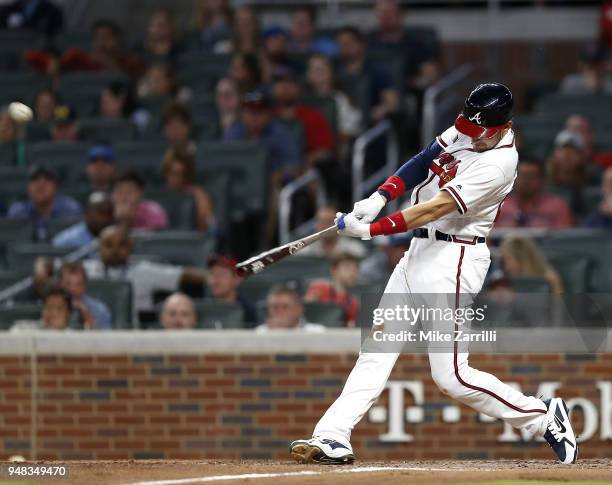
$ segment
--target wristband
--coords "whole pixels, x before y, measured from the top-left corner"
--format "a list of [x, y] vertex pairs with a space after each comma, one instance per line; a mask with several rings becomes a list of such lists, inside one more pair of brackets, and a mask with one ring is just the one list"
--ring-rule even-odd
[[392, 175], [377, 189], [382, 195], [386, 197], [387, 201], [393, 200], [404, 193], [406, 189], [405, 183], [402, 178], [396, 175]]
[[405, 232], [408, 230], [407, 224], [401, 211], [398, 211], [390, 215], [371, 224], [370, 225], [370, 236], [387, 235]]

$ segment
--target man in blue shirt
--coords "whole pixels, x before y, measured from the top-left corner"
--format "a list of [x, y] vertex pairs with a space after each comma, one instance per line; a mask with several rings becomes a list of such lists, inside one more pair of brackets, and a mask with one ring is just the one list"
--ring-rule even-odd
[[16, 202], [11, 205], [7, 214], [9, 218], [17, 218], [30, 219], [33, 223], [34, 229], [33, 240], [43, 242], [49, 240], [48, 223], [50, 219], [81, 216], [82, 212], [79, 203], [72, 198], [58, 194], [57, 179], [55, 173], [47, 167], [36, 165], [30, 168], [27, 190], [30, 200], [23, 202]]
[[268, 97], [261, 91], [246, 93], [242, 101], [242, 110], [240, 119], [228, 128], [225, 135], [225, 141], [251, 141], [260, 143], [267, 147], [269, 152], [269, 168], [272, 174], [281, 173], [283, 179], [291, 178], [298, 173], [303, 164], [303, 155], [297, 139], [293, 132], [287, 127], [278, 121], [273, 119], [271, 106]]
[[80, 262], [70, 262], [63, 264], [58, 273], [58, 282], [59, 286], [68, 292], [72, 299], [72, 304], [79, 314], [81, 322], [86, 329], [108, 330], [112, 329], [112, 315], [107, 305], [103, 302], [86, 294], [87, 288], [87, 279], [85, 270], [83, 266]]
[[100, 233], [104, 228], [112, 224], [113, 220], [113, 205], [110, 196], [103, 192], [94, 192], [89, 197], [85, 213], [84, 221], [78, 223], [61, 231], [53, 238], [52, 243], [55, 247], [67, 247], [76, 248], [84, 246], [93, 241]]

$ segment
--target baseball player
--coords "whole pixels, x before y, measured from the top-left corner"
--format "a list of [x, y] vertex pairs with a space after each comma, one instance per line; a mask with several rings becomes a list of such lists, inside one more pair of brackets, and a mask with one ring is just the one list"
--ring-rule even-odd
[[[421, 152], [408, 161], [367, 199], [357, 202], [349, 215], [337, 213], [336, 223], [340, 234], [353, 237], [368, 238], [414, 230], [414, 238], [409, 250], [397, 265], [386, 286], [385, 294], [401, 293], [410, 295], [443, 293], [454, 295], [454, 309], [460, 308], [461, 295], [476, 295], [481, 289], [490, 264], [490, 256], [486, 241], [503, 200], [512, 191], [518, 160], [511, 120], [513, 99], [510, 89], [499, 83], [479, 84], [466, 98], [463, 110], [454, 123]], [[467, 347], [454, 343], [444, 352], [428, 352], [433, 380], [442, 392], [486, 415], [502, 420], [532, 436], [543, 436], [564, 464], [575, 463], [578, 450], [566, 403], [560, 398], [544, 400], [525, 395], [491, 375], [469, 367]], [[311, 439], [294, 441], [290, 446], [291, 455], [297, 462], [344, 464], [353, 462], [354, 456], [350, 441], [351, 431], [380, 395], [399, 354], [394, 352], [378, 353], [361, 352], [341, 394], [318, 422]], [[385, 204], [412, 188], [411, 207], [372, 222]], [[446, 332], [457, 333], [457, 322], [449, 321]]]

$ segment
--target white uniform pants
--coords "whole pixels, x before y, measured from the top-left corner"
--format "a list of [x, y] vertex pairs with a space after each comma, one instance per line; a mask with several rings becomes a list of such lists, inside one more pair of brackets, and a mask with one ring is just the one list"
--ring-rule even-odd
[[[486, 244], [461, 244], [414, 237], [409, 250], [396, 267], [385, 289], [385, 293], [401, 293], [411, 295], [443, 293], [457, 296], [456, 305], [460, 295], [470, 294], [475, 295], [480, 292], [490, 263], [490, 255]], [[467, 347], [461, 345], [443, 353], [429, 351], [429, 361], [433, 380], [443, 393], [491, 417], [500, 418], [516, 428], [524, 428], [531, 434], [538, 433], [546, 412], [546, 405], [539, 399], [527, 396], [500, 381], [495, 376], [469, 367]], [[377, 399], [385, 386], [399, 353], [369, 353], [361, 352], [341, 394], [316, 425], [313, 435], [334, 439], [350, 447], [351, 431]], [[448, 332], [452, 332], [454, 323], [446, 323]]]

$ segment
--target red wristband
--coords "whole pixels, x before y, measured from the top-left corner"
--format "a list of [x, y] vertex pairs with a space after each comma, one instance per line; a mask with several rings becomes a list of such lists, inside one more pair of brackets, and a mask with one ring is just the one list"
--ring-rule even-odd
[[377, 189], [384, 192], [389, 195], [388, 200], [393, 200], [404, 193], [406, 189], [405, 183], [401, 177], [394, 175], [392, 175]]
[[371, 224], [370, 225], [370, 236], [388, 235], [405, 232], [408, 230], [407, 224], [401, 211], [398, 211], [390, 215]]

